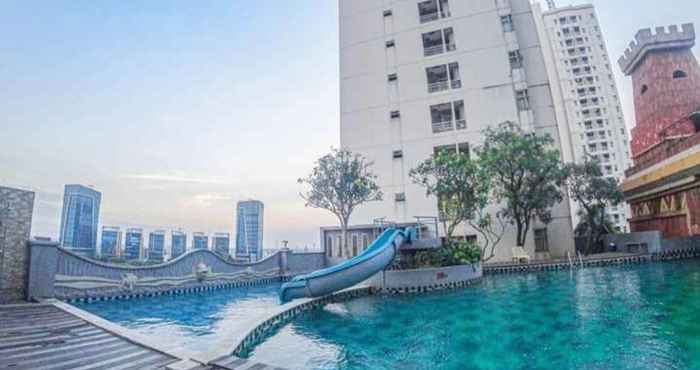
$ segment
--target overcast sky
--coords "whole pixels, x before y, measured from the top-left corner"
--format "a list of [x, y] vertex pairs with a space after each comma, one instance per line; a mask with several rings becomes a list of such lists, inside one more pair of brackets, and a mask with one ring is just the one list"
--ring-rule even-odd
[[[254, 197], [265, 202], [265, 247], [275, 247], [285, 238], [294, 246], [318, 244], [318, 227], [337, 222], [323, 211], [305, 209], [295, 180], [309, 171], [315, 159], [339, 142], [337, 0], [117, 1], [2, 1], [0, 5], [0, 184], [37, 191], [33, 235], [57, 236], [63, 187], [67, 182], [92, 185], [103, 194], [101, 220], [104, 225], [182, 228], [187, 231], [234, 231], [235, 201]], [[639, 28], [690, 22], [700, 25], [700, 3], [696, 0], [595, 0], [623, 96], [628, 127], [633, 125], [630, 82], [617, 71], [616, 60]], [[559, 1], [560, 5], [582, 3]]]

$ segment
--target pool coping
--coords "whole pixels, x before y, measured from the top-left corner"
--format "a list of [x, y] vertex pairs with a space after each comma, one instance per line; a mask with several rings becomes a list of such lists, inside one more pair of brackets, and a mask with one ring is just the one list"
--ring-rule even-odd
[[237, 355], [243, 350], [263, 337], [274, 327], [278, 327], [294, 318], [300, 313], [314, 309], [329, 303], [336, 302], [373, 294], [374, 289], [368, 285], [361, 284], [322, 297], [298, 299], [276, 307], [269, 308], [249, 319], [243, 327], [244, 329], [230, 335], [222, 340], [220, 345], [211, 351], [195, 355], [192, 359], [205, 363], [210, 363], [220, 358], [233, 355]]

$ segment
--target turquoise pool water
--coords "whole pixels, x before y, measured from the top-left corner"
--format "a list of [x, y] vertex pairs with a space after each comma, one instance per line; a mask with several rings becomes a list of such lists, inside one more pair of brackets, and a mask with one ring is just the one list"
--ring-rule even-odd
[[255, 348], [249, 356], [258, 361], [291, 369], [700, 369], [700, 261], [687, 261], [626, 267], [592, 268], [579, 271], [488, 277], [478, 286], [448, 293], [405, 297], [369, 297], [332, 305], [300, 316]]
[[171, 296], [161, 296], [121, 301], [105, 301], [75, 304], [75, 306], [160, 341], [167, 348], [174, 349], [180, 347], [195, 351], [207, 351], [212, 349], [227, 333], [238, 330], [238, 324], [242, 318], [254, 315], [258, 310], [279, 305], [277, 294], [281, 284], [273, 284], [267, 286], [247, 287]]

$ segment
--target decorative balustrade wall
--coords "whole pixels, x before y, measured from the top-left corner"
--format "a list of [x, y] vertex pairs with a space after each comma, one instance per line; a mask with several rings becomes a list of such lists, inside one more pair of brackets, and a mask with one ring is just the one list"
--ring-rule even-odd
[[208, 250], [195, 250], [166, 263], [149, 266], [126, 266], [100, 262], [83, 257], [61, 248], [54, 242], [33, 241], [29, 243], [30, 255], [28, 295], [30, 299], [55, 298], [67, 300], [77, 299], [110, 298], [122, 298], [135, 296], [169, 294], [265, 283], [284, 280], [291, 276], [325, 267], [325, 258], [323, 253], [294, 253], [289, 250], [283, 250], [259, 262], [246, 264], [233, 263]]

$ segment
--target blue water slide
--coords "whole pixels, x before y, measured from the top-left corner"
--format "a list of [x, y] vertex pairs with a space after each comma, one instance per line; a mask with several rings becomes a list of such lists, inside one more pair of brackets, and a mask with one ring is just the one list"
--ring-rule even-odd
[[352, 286], [364, 281], [384, 269], [391, 263], [402, 244], [410, 242], [415, 234], [413, 229], [406, 229], [388, 228], [361, 254], [353, 258], [331, 267], [319, 270], [305, 275], [301, 275], [282, 285], [279, 295], [283, 303], [299, 298], [308, 297], [320, 297]]

